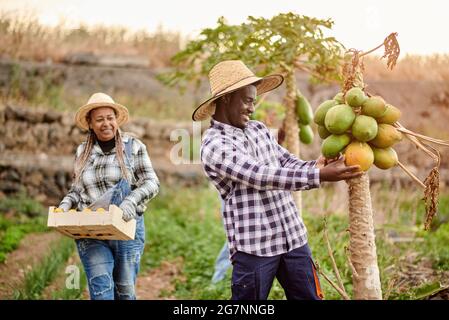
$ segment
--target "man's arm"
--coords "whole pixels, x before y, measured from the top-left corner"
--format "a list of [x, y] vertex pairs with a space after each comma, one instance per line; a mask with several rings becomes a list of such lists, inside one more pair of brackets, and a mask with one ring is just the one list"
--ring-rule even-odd
[[309, 165], [295, 166], [294, 168], [269, 166], [258, 162], [252, 158], [246, 155], [244, 150], [239, 150], [237, 146], [231, 142], [224, 143], [222, 139], [204, 141], [201, 151], [201, 157], [206, 173], [210, 176], [216, 176], [225, 177], [258, 190], [306, 190], [319, 187], [320, 183], [319, 176], [319, 169]]
[[276, 151], [278, 156], [278, 160], [280, 161], [282, 167], [287, 168], [292, 168], [292, 169], [300, 167], [301, 168], [310, 168], [316, 166], [316, 161], [314, 160], [308, 161], [304, 161], [300, 159], [296, 156], [291, 153], [286, 149], [279, 144], [277, 140], [268, 128], [262, 122], [258, 122], [258, 128], [262, 128], [263, 134], [267, 135], [271, 141]]
[[277, 147], [278, 157], [279, 160], [282, 166], [283, 167], [290, 168], [301, 167], [299, 168], [315, 167], [316, 165], [316, 160], [305, 161], [301, 160], [291, 153], [286, 149], [280, 145], [277, 141], [272, 142], [275, 143]]

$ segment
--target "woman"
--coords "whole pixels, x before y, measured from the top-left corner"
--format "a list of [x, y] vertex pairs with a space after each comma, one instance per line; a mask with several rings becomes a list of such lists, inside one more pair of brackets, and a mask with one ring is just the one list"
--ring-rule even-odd
[[115, 204], [122, 209], [125, 222], [136, 218], [136, 232], [135, 239], [126, 241], [119, 240], [76, 239], [77, 248], [87, 276], [90, 295], [91, 299], [135, 299], [135, 283], [140, 264], [140, 260], [144, 247], [145, 235], [143, 214], [146, 208], [145, 204], [159, 192], [159, 181], [154, 171], [145, 146], [142, 142], [135, 138], [121, 133], [119, 127], [127, 122], [129, 116], [127, 108], [114, 102], [112, 98], [103, 93], [95, 93], [90, 98], [87, 104], [78, 109], [75, 117], [76, 125], [82, 129], [88, 131], [87, 141], [77, 147], [75, 162], [74, 181], [71, 188], [58, 207], [65, 211], [74, 208], [80, 211], [86, 208], [94, 210], [100, 207], [108, 208], [109, 204]]

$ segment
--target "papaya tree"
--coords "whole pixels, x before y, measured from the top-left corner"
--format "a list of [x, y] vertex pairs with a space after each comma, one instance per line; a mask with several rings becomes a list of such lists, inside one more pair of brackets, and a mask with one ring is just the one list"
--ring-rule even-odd
[[[193, 82], [198, 86], [214, 65], [223, 60], [240, 59], [260, 76], [273, 72], [284, 74], [287, 91], [284, 98], [285, 110], [284, 126], [286, 147], [293, 154], [299, 157], [300, 150], [299, 125], [304, 126], [302, 133], [302, 140], [310, 143], [311, 128], [306, 126], [311, 119], [306, 119], [308, 113], [304, 112], [303, 120], [298, 118], [295, 102], [305, 104], [304, 97], [297, 87], [296, 83], [295, 72], [299, 70], [309, 73], [312, 83], [338, 80], [340, 75], [339, 68], [343, 50], [343, 46], [334, 38], [324, 36], [323, 29], [331, 29], [334, 22], [330, 19], [324, 20], [292, 13], [285, 13], [274, 16], [270, 19], [262, 18], [248, 17], [247, 22], [237, 25], [229, 25], [223, 17], [219, 18], [216, 27], [202, 30], [198, 38], [187, 43], [186, 48], [173, 57], [174, 71], [160, 75], [159, 79], [169, 86], [178, 85], [183, 90], [188, 82]], [[295, 199], [299, 210], [301, 210], [301, 200], [300, 193], [296, 192]], [[306, 103], [305, 108], [311, 108]], [[303, 98], [302, 102], [297, 100]]]
[[[320, 137], [324, 139], [322, 146], [322, 154], [328, 158], [333, 158], [343, 153], [346, 165], [359, 165], [364, 174], [360, 177], [348, 180], [349, 204], [349, 260], [352, 272], [354, 299], [382, 300], [382, 294], [375, 239], [373, 214], [368, 171], [373, 166], [385, 170], [398, 166], [408, 174], [423, 189], [426, 210], [425, 229], [429, 228], [430, 222], [436, 213], [439, 183], [440, 152], [429, 143], [445, 146], [449, 146], [448, 142], [419, 134], [405, 128], [400, 124], [401, 111], [396, 107], [388, 103], [380, 96], [371, 94], [368, 90], [363, 78], [363, 57], [381, 47], [385, 47], [384, 57], [388, 59], [387, 65], [391, 70], [396, 63], [400, 51], [396, 33], [391, 33], [380, 46], [366, 52], [351, 49], [345, 55], [345, 63], [342, 69], [343, 73], [342, 90], [331, 100], [324, 101], [318, 108], [315, 114], [314, 121], [321, 129]], [[435, 165], [423, 183], [400, 162], [393, 146], [402, 140], [404, 136], [433, 159]], [[339, 281], [339, 285], [331, 284], [346, 298], [347, 296], [337, 271], [334, 266], [336, 277]]]

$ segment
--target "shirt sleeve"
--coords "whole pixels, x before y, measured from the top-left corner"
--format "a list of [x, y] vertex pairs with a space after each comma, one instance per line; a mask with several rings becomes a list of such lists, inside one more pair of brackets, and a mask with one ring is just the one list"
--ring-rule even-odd
[[316, 166], [316, 160], [308, 161], [304, 161], [300, 159], [290, 152], [285, 148], [280, 145], [275, 137], [271, 132], [264, 124], [260, 122], [261, 125], [266, 134], [270, 139], [272, 143], [277, 151], [278, 156], [278, 160], [280, 161], [282, 167], [289, 168], [301, 167], [302, 168], [311, 168]]
[[132, 203], [136, 209], [138, 206], [143, 205], [157, 195], [159, 191], [160, 183], [158, 178], [154, 170], [145, 145], [142, 143], [136, 141], [139, 147], [138, 151], [135, 157], [134, 170], [134, 174], [136, 178], [136, 187], [124, 200]]
[[266, 165], [248, 156], [244, 150], [239, 149], [237, 145], [220, 137], [217, 137], [213, 140], [205, 140], [201, 150], [201, 157], [205, 172], [209, 177], [218, 176], [227, 178], [258, 190], [289, 190], [293, 191], [300, 190], [306, 190], [319, 187], [319, 169], [311, 165], [305, 165], [290, 167], [279, 167]]
[[[65, 197], [62, 200], [59, 205], [59, 207], [65, 209], [63, 210], [68, 210], [76, 206], [77, 206], [81, 199], [79, 185], [78, 187], [75, 183], [75, 179], [73, 179], [73, 181], [69, 190]], [[77, 160], [81, 154], [84, 148], [85, 144], [84, 143], [80, 145], [79, 145], [76, 152], [75, 156], [75, 160], [74, 162], [75, 164]]]

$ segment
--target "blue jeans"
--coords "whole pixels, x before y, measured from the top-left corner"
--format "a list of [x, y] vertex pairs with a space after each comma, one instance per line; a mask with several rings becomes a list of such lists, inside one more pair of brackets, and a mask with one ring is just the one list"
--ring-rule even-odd
[[319, 281], [313, 261], [309, 246], [306, 244], [287, 253], [271, 257], [262, 257], [249, 254], [242, 252], [237, 252], [233, 257], [233, 263], [234, 267], [232, 277], [232, 300], [267, 300], [275, 276], [283, 288], [288, 300], [321, 300], [323, 297], [321, 290]]
[[84, 267], [88, 282], [90, 297], [93, 300], [135, 300], [135, 285], [140, 266], [140, 260], [143, 253], [145, 240], [145, 233], [144, 220], [143, 215], [136, 218], [136, 234], [134, 240], [108, 240], [86, 239], [77, 239], [76, 243], [79, 255]]
[[[135, 300], [135, 285], [140, 266], [140, 260], [143, 253], [145, 240], [145, 231], [144, 220], [143, 215], [136, 218], [136, 232], [134, 240], [116, 240], [76, 239], [77, 249], [87, 277], [90, 295], [91, 300]], [[101, 199], [97, 200], [99, 206], [104, 206], [110, 203], [119, 206], [120, 204], [131, 191], [129, 183], [122, 178], [116, 185], [106, 192]]]

